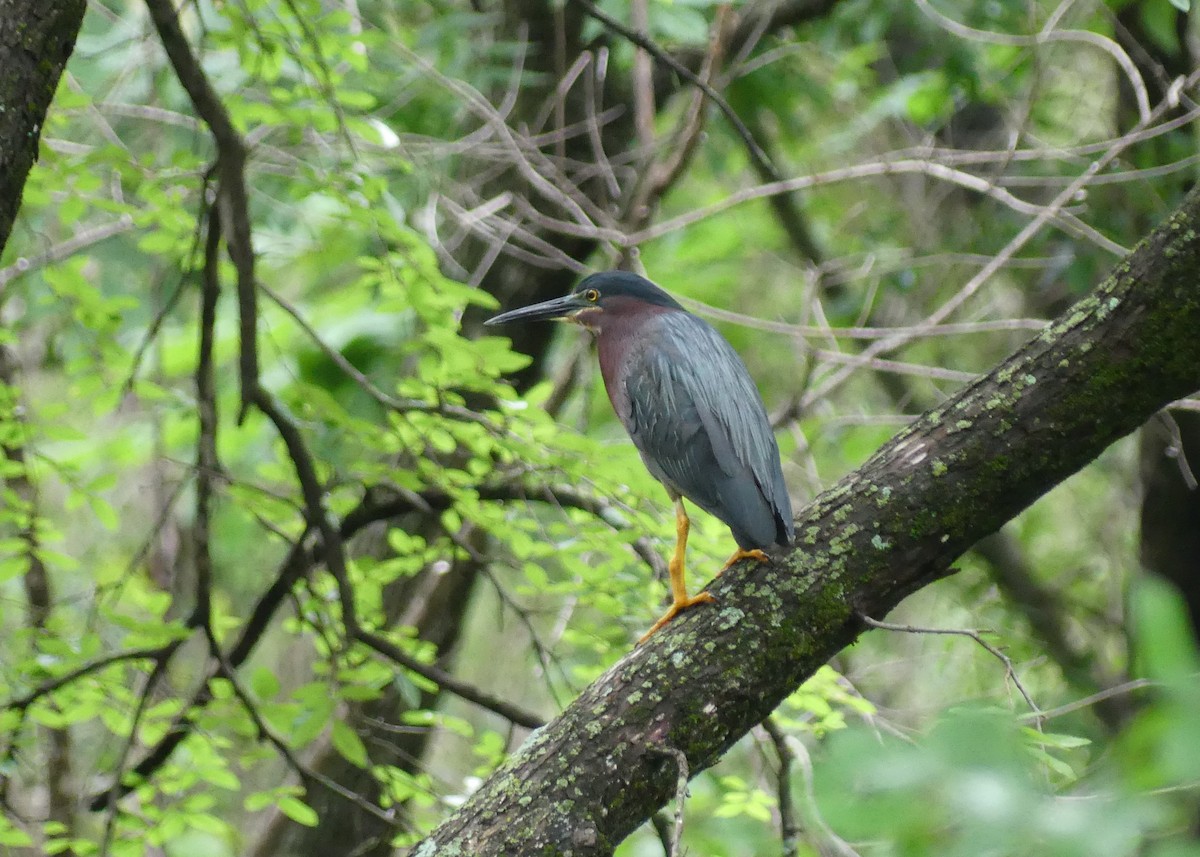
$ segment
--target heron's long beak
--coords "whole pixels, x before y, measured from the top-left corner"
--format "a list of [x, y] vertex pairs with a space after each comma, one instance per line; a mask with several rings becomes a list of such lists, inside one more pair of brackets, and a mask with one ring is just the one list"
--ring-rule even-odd
[[569, 294], [564, 296], [500, 314], [486, 321], [486, 325], [496, 325], [519, 321], [556, 320], [566, 320], [577, 311], [595, 306], [575, 294]]

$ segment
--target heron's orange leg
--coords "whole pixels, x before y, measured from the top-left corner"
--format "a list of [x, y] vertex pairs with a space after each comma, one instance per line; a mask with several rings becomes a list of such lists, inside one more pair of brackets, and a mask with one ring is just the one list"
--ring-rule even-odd
[[712, 602], [716, 600], [710, 593], [702, 592], [689, 598], [687, 594], [685, 579], [685, 554], [690, 522], [681, 499], [674, 500], [676, 517], [677, 539], [675, 550], [668, 566], [673, 603], [666, 613], [638, 640], [639, 644], [643, 642], [682, 611], [697, 604]]
[[743, 559], [751, 558], [761, 562], [769, 562], [770, 559], [766, 553], [759, 549], [744, 550], [740, 548], [733, 553], [718, 573], [717, 577], [733, 565]]

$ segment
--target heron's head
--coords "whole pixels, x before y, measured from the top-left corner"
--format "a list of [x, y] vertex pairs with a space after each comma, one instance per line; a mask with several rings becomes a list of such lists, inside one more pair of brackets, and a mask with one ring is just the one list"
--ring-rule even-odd
[[607, 320], [615, 318], [630, 318], [642, 313], [676, 310], [683, 311], [683, 307], [666, 292], [650, 281], [634, 273], [622, 271], [610, 271], [590, 275], [583, 280], [567, 295], [504, 313], [490, 319], [485, 323], [492, 325], [521, 321], [550, 320], [570, 321], [598, 331]]

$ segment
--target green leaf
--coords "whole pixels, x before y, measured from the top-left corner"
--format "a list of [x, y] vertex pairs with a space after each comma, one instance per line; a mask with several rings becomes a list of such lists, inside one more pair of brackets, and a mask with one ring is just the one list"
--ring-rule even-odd
[[1134, 589], [1131, 608], [1135, 641], [1134, 651], [1147, 678], [1172, 684], [1183, 684], [1191, 682], [1200, 670], [1200, 658], [1182, 597], [1174, 586], [1157, 576], [1145, 575], [1139, 579]]
[[297, 823], [305, 826], [314, 827], [318, 824], [319, 818], [316, 812], [310, 807], [298, 798], [291, 796], [284, 796], [279, 799], [278, 804], [280, 811]]
[[259, 699], [266, 700], [272, 699], [280, 693], [280, 684], [274, 670], [263, 666], [258, 666], [251, 673], [249, 679], [250, 688]]
[[32, 846], [33, 840], [31, 836], [24, 831], [14, 826], [4, 818], [0, 817], [0, 846], [4, 846], [16, 848]]
[[272, 790], [264, 791], [254, 792], [247, 795], [243, 802], [244, 808], [249, 812], [256, 812], [276, 803], [276, 793]]
[[335, 720], [332, 725], [331, 738], [335, 749], [349, 762], [359, 768], [366, 768], [369, 762], [367, 751], [365, 745], [355, 731], [343, 721]]

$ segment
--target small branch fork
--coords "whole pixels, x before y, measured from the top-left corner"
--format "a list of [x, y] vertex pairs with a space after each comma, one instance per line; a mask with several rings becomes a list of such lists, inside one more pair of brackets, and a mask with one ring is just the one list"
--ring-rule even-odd
[[220, 223], [228, 252], [236, 271], [240, 335], [239, 377], [241, 389], [240, 423], [253, 402], [258, 385], [259, 367], [257, 348], [257, 292], [245, 173], [247, 147], [184, 35], [172, 0], [146, 0], [148, 11], [171, 64], [197, 112], [211, 132], [217, 151], [216, 165], [219, 218], [212, 218], [211, 223]]
[[672, 759], [677, 769], [677, 779], [675, 793], [675, 801], [676, 805], [671, 829], [668, 837], [664, 837], [665, 841], [666, 857], [679, 857], [684, 820], [684, 807], [688, 792], [688, 785], [690, 777], [690, 768], [686, 754], [680, 749], [673, 747], [657, 747], [654, 751]]
[[810, 822], [811, 845], [819, 854], [843, 857], [862, 857], [855, 850], [832, 830], [818, 811], [813, 790], [812, 764], [804, 744], [797, 738], [786, 733], [771, 715], [763, 720], [760, 725], [775, 752], [779, 765], [777, 776], [777, 799], [779, 804], [781, 844], [782, 857], [798, 857], [801, 839], [805, 832], [798, 813], [791, 779], [795, 768], [799, 771], [803, 788], [800, 797], [804, 811]]
[[[123, 782], [125, 765], [137, 736], [139, 725], [153, 694], [155, 688], [165, 674], [170, 657], [182, 641], [176, 641], [172, 647], [168, 647], [164, 656], [156, 659], [153, 668], [146, 678], [131, 719], [128, 735], [121, 748], [116, 765], [116, 782]], [[116, 822], [118, 815], [117, 799], [119, 796], [115, 789], [106, 794], [103, 801], [92, 808], [97, 811], [105, 809], [106, 815], [99, 852], [102, 857], [108, 856], [116, 830]]]
[[[634, 185], [627, 208], [625, 230], [636, 231], [646, 227], [652, 218], [659, 202], [680, 177], [694, 156], [700, 142], [707, 112], [704, 108], [704, 90], [696, 90], [662, 160], [651, 162], [642, 174], [644, 178]], [[732, 31], [729, 22], [728, 6], [720, 6], [717, 11], [708, 45], [697, 80], [708, 86], [727, 52], [727, 43]]]
[[795, 762], [795, 754], [788, 744], [787, 736], [773, 717], [767, 717], [761, 724], [773, 747], [778, 760], [779, 768], [776, 776], [777, 784], [777, 798], [780, 820], [780, 829], [783, 857], [798, 857], [801, 828], [797, 818], [791, 782], [792, 768]]
[[1016, 674], [1011, 659], [997, 648], [983, 639], [981, 631], [973, 629], [961, 629], [929, 628], [889, 623], [876, 620], [860, 612], [856, 615], [864, 624], [877, 629], [903, 633], [964, 636], [973, 640], [1004, 665], [1006, 678], [1012, 682], [1030, 709], [1036, 723], [1040, 729], [1045, 716], [1043, 712], [1030, 695]]
[[770, 176], [772, 181], [780, 179], [780, 173], [741, 118], [724, 97], [712, 87], [708, 81], [691, 70], [659, 45], [645, 33], [630, 28], [601, 10], [590, 0], [571, 0], [589, 16], [649, 54], [659, 63], [665, 66], [702, 92], [723, 114], [743, 143], [754, 165], [762, 174]]

